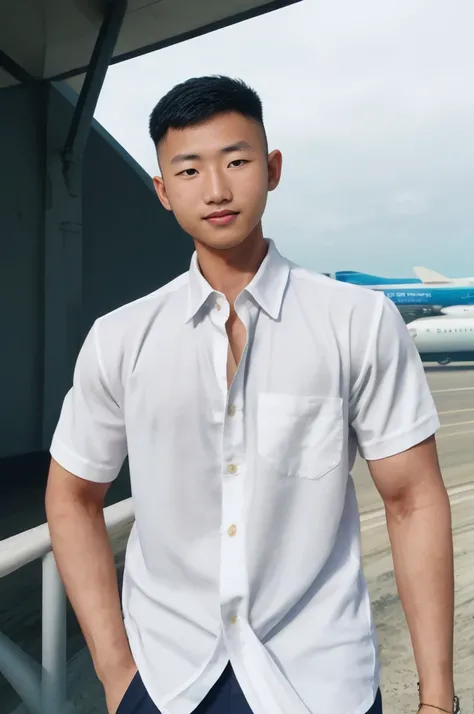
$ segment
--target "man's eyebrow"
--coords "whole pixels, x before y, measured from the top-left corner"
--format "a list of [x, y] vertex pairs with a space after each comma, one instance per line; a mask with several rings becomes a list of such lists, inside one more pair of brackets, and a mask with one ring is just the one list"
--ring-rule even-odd
[[237, 142], [225, 147], [221, 149], [221, 153], [228, 154], [226, 153], [231, 153], [235, 151], [243, 150], [247, 150], [252, 148], [250, 144], [246, 141], [242, 140], [242, 141]]
[[[250, 144], [246, 141], [242, 140], [234, 143], [230, 145], [224, 147], [219, 151], [223, 154], [231, 153], [236, 151], [247, 150], [252, 148]], [[171, 160], [170, 164], [175, 164], [188, 161], [198, 161], [202, 158], [199, 154], [193, 153], [182, 153], [174, 156]]]
[[170, 163], [174, 164], [186, 161], [196, 161], [200, 159], [201, 158], [198, 154], [192, 153], [185, 153], [181, 154], [177, 154], [172, 158]]

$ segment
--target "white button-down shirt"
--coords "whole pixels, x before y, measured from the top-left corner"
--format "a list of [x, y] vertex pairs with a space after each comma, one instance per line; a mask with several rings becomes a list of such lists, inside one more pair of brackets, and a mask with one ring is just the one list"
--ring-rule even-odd
[[110, 482], [116, 477], [128, 453], [136, 518], [127, 549], [123, 590], [124, 620], [134, 658], [150, 696], [163, 714], [191, 714], [222, 673], [229, 659], [254, 714], [364, 714], [372, 705], [379, 682], [377, 644], [367, 589], [361, 570], [359, 518], [351, 472], [358, 447], [365, 459], [379, 459], [406, 450], [435, 432], [439, 424], [420, 358], [397, 309], [383, 294], [331, 280], [289, 263], [269, 240], [269, 251], [254, 279], [237, 298], [235, 308], [247, 331], [247, 342], [230, 390], [227, 385], [227, 299], [205, 282], [194, 255], [189, 272], [149, 295], [96, 320], [78, 357], [72, 389], [66, 397], [51, 449], [52, 456], [68, 470], [87, 481]]

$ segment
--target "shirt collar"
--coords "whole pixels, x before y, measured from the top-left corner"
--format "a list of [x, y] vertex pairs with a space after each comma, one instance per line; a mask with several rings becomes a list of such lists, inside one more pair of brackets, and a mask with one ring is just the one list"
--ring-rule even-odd
[[[278, 251], [273, 241], [267, 238], [268, 251], [256, 274], [245, 290], [270, 317], [275, 320], [279, 317], [289, 274], [289, 263]], [[216, 292], [205, 279], [199, 268], [196, 251], [194, 252], [191, 261], [188, 282], [188, 300], [186, 314], [186, 322], [191, 320], [212, 294]]]

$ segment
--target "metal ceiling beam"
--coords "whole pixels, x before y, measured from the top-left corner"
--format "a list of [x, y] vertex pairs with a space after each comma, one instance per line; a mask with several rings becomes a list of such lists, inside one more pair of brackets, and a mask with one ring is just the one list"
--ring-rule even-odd
[[66, 182], [71, 195], [77, 195], [80, 190], [78, 184], [79, 178], [76, 174], [75, 168], [79, 165], [86, 145], [93, 117], [106, 74], [111, 61], [127, 9], [127, 0], [112, 0], [107, 7], [105, 16], [98, 35], [80, 94], [77, 102], [64, 148], [63, 155], [64, 169]]
[[47, 175], [48, 197], [45, 214], [44, 285], [44, 360], [42, 440], [44, 449], [48, 450], [64, 397], [71, 383], [75, 361], [83, 338], [83, 231], [82, 178], [83, 156], [97, 102], [127, 7], [127, 0], [114, 0], [108, 6], [92, 55], [85, 82], [73, 112], [65, 143], [54, 112], [48, 111], [47, 134]]
[[16, 62], [8, 55], [0, 49], [0, 66], [8, 72], [13, 78], [22, 83], [38, 81], [30, 74], [20, 65]]
[[[110, 65], [115, 64], [186, 41], [217, 30], [272, 12], [302, 1], [303, 0], [269, 0], [271, 1], [252, 9], [241, 12], [231, 16], [179, 34], [139, 48], [117, 55], [111, 59]], [[56, 81], [68, 79], [83, 74], [87, 71], [87, 66], [83, 66], [74, 68], [50, 77], [50, 81]], [[199, 0], [191, 0], [196, 4]]]

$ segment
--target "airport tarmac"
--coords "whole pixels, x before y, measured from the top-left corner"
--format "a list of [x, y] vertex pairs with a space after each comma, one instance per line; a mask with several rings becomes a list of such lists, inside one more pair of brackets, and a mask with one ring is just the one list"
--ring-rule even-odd
[[[437, 438], [443, 477], [450, 493], [452, 507], [456, 574], [456, 618], [455, 663], [456, 685], [460, 695], [463, 714], [474, 714], [474, 572], [472, 566], [474, 557], [474, 364], [424, 365], [440, 416], [441, 425]], [[353, 472], [360, 509], [365, 574], [369, 585], [378, 630], [382, 662], [382, 687], [384, 698], [384, 714], [408, 714], [417, 710], [416, 676], [407, 629], [394, 581], [390, 551], [384, 518], [380, 512], [381, 500], [371, 480], [364, 462], [359, 459]], [[36, 563], [0, 581], [0, 631], [9, 636], [36, 658], [41, 650], [41, 620], [40, 607], [41, 591], [40, 566]], [[93, 674], [88, 654], [80, 650], [84, 643], [70, 612], [68, 654], [71, 659], [68, 676], [69, 689], [78, 714], [106, 714], [100, 686]], [[9, 714], [19, 700], [0, 675], [0, 714]], [[114, 534], [113, 542], [119, 573], [123, 563], [123, 553], [127, 532]], [[38, 502], [34, 510], [20, 519], [26, 528], [37, 524], [42, 516], [42, 505]]]
[[[437, 434], [438, 451], [444, 480], [450, 494], [452, 510], [456, 581], [455, 650], [455, 679], [463, 714], [474, 714], [474, 443], [474, 364], [456, 364], [442, 367], [427, 364], [425, 368], [440, 418], [441, 426]], [[362, 546], [364, 557], [364, 572], [369, 586], [379, 639], [382, 664], [382, 689], [384, 697], [384, 714], [403, 714], [417, 711], [417, 679], [408, 632], [395, 584], [389, 543], [384, 516], [380, 512], [382, 502], [371, 480], [365, 462], [359, 459], [353, 472], [361, 515]]]

